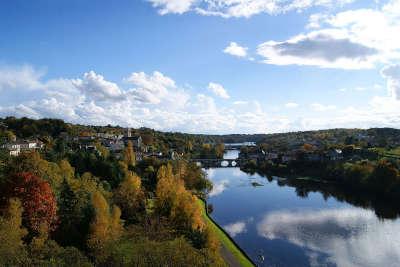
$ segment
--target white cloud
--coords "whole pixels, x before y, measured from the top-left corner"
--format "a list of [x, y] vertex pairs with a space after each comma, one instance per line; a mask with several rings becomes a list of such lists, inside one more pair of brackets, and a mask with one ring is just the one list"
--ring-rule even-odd
[[386, 64], [390, 62], [395, 62], [400, 59], [400, 38], [398, 38], [398, 32], [400, 32], [400, 23], [399, 0], [393, 0], [377, 9], [367, 9], [367, 8], [343, 11], [333, 15], [317, 13], [310, 16], [307, 28], [311, 31], [296, 35], [286, 40], [282, 41], [269, 40], [259, 45], [257, 51], [262, 58], [264, 63], [278, 65], [302, 65], [315, 66], [325, 68], [358, 69], [374, 68], [380, 63]]
[[[202, 133], [264, 133], [344, 127], [358, 128], [379, 127], [400, 127], [400, 104], [396, 84], [396, 73], [393, 66], [385, 68], [382, 74], [387, 81], [392, 80], [387, 84], [391, 94], [387, 96], [374, 97], [366, 105], [343, 108], [329, 104], [314, 103], [311, 107], [315, 112], [303, 117], [300, 113], [290, 117], [265, 112], [261, 104], [257, 101], [224, 101], [223, 105], [217, 105], [213, 97], [208, 96], [203, 93], [193, 94], [188, 90], [177, 85], [173, 79], [159, 72], [147, 74], [138, 72], [134, 75], [130, 75], [120, 83], [109, 81], [101, 75], [94, 72], [75, 79], [64, 78], [52, 79], [46, 79], [44, 74], [32, 67], [29, 76], [28, 82], [16, 83], [26, 77], [23, 70], [25, 66], [2, 69], [13, 70], [13, 75], [6, 75], [0, 70], [1, 83], [3, 87], [0, 91], [0, 116], [26, 116], [35, 118], [50, 117], [60, 118], [72, 123], [104, 125], [108, 124], [135, 127], [147, 127], [163, 130]], [[151, 101], [141, 99], [141, 89], [149, 93]], [[31, 84], [30, 89], [26, 90], [26, 84]]]
[[247, 55], [247, 47], [243, 47], [239, 45], [235, 42], [231, 42], [223, 51], [223, 52], [234, 56], [241, 57], [246, 57]]
[[26, 90], [31, 90], [40, 88], [43, 85], [38, 81], [44, 74], [44, 72], [36, 70], [29, 65], [25, 65], [20, 67], [10, 66], [0, 66], [0, 90], [11, 90], [15, 89]]
[[176, 107], [178, 106], [180, 107], [185, 106], [187, 102], [189, 97], [183, 90], [177, 88], [174, 80], [168, 77], [157, 71], [154, 71], [152, 75], [148, 75], [143, 72], [134, 72], [128, 77], [123, 80], [131, 85], [136, 87], [130, 90], [126, 93], [131, 96], [136, 100], [140, 102], [154, 104], [158, 104], [164, 101], [168, 101]]
[[221, 85], [217, 83], [211, 82], [210, 82], [208, 86], [208, 89], [212, 92], [217, 96], [221, 98], [227, 99], [231, 98], [230, 97], [225, 88]]
[[309, 106], [315, 111], [322, 112], [326, 111], [335, 110], [336, 108], [336, 106], [334, 105], [325, 105], [318, 103], [314, 103]]
[[78, 89], [84, 94], [90, 96], [95, 100], [104, 100], [117, 99], [123, 97], [123, 94], [117, 84], [105, 80], [103, 76], [96, 74], [93, 70], [84, 74], [83, 80], [79, 79], [72, 81], [73, 85]]
[[286, 103], [285, 106], [287, 108], [296, 108], [300, 105], [298, 103], [290, 102], [288, 103]]
[[340, 7], [355, 0], [288, 0], [284, 1], [280, 0], [196, 0], [149, 0], [158, 11], [162, 15], [170, 13], [176, 13], [180, 14], [191, 11], [194, 11], [198, 14], [208, 16], [219, 16], [224, 18], [237, 17], [245, 17], [247, 18], [257, 14], [266, 13], [272, 15], [284, 13], [291, 11], [301, 11], [315, 6], [332, 7]]
[[152, 3], [153, 7], [158, 8], [158, 10], [159, 14], [164, 15], [170, 13], [182, 14], [190, 10], [192, 5], [192, 4], [196, 2], [196, 0], [147, 0]]
[[272, 41], [268, 41], [259, 45], [257, 49], [257, 53], [264, 58], [263, 62], [267, 64], [282, 65], [302, 65], [317, 66], [325, 68], [338, 68], [351, 69], [372, 68], [378, 59], [379, 52], [375, 48], [366, 46], [351, 39], [345, 31], [331, 29], [327, 30], [320, 30], [311, 32], [307, 34], [300, 34], [286, 41], [280, 42]]
[[393, 99], [400, 100], [400, 66], [399, 64], [397, 65], [392, 65], [384, 67], [381, 71], [381, 75], [387, 80], [387, 86], [389, 94]]

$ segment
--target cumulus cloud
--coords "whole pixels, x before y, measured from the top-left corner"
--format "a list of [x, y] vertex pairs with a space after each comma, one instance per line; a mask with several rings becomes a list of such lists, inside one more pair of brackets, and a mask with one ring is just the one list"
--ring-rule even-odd
[[112, 82], [105, 80], [103, 76], [95, 73], [94, 71], [90, 71], [84, 74], [83, 79], [73, 80], [72, 84], [84, 94], [91, 96], [95, 100], [104, 100], [117, 99], [123, 97], [123, 94], [118, 85]]
[[131, 96], [140, 102], [154, 104], [158, 104], [164, 101], [168, 101], [172, 103], [176, 106], [180, 107], [185, 105], [189, 97], [185, 92], [177, 88], [174, 80], [168, 77], [157, 71], [155, 71], [150, 75], [145, 74], [147, 73], [141, 72], [135, 72], [131, 74], [131, 75], [124, 79], [127, 83], [135, 87], [131, 89], [126, 93]]
[[[147, 127], [163, 130], [203, 133], [264, 133], [344, 127], [360, 128], [377, 127], [400, 127], [400, 102], [398, 98], [396, 68], [389, 64], [382, 72], [383, 77], [388, 80], [389, 95], [372, 98], [369, 102], [362, 106], [342, 108], [328, 104], [314, 103], [310, 108], [316, 112], [304, 117], [300, 114], [293, 117], [289, 117], [266, 112], [258, 101], [224, 101], [223, 105], [217, 105], [214, 98], [203, 93], [194, 94], [189, 90], [177, 85], [173, 79], [159, 72], [147, 73], [136, 72], [121, 80], [120, 83], [108, 80], [102, 75], [95, 72], [88, 72], [77, 78], [67, 78], [47, 79], [41, 70], [24, 66], [3, 68], [0, 73], [2, 87], [0, 91], [0, 116], [14, 115], [19, 117], [26, 116], [34, 118], [51, 117], [60, 118], [72, 123], [104, 125], [108, 124], [135, 127]], [[143, 97], [143, 92], [148, 92], [148, 98]], [[30, 76], [25, 74], [25, 69], [29, 69]]]
[[269, 64], [280, 65], [302, 65], [315, 66], [323, 68], [358, 69], [374, 68], [378, 63], [382, 63], [386, 64], [400, 59], [400, 38], [397, 37], [400, 30], [399, 0], [391, 0], [380, 8], [376, 9], [369, 9], [367, 8], [343, 11], [332, 15], [321, 13], [311, 15], [307, 26], [308, 32], [296, 35], [283, 41], [269, 40], [259, 45], [257, 49], [258, 55], [262, 57], [262, 62]]
[[234, 56], [241, 57], [245, 57], [247, 56], [247, 52], [248, 48], [247, 47], [243, 47], [239, 45], [235, 42], [231, 42], [223, 51], [223, 52]]
[[[309, 251], [310, 262], [313, 259], [316, 266], [335, 264], [339, 266], [390, 266], [394, 262], [400, 262], [400, 246], [393, 234], [398, 233], [400, 226], [399, 222], [390, 220], [380, 221], [372, 211], [355, 208], [297, 211], [278, 211], [267, 214], [257, 227], [258, 233], [262, 236], [268, 239], [284, 239], [295, 245], [307, 248]], [[320, 253], [329, 257], [312, 257], [316, 253]], [[389, 239], [387, 235], [391, 235]]]
[[[0, 70], [1, 83], [2, 87], [0, 91], [0, 116], [26, 116], [34, 118], [51, 117], [60, 118], [74, 123], [104, 125], [109, 124], [134, 127], [148, 127], [163, 130], [210, 133], [233, 132], [266, 132], [268, 128], [266, 122], [266, 113], [259, 107], [254, 109], [254, 105], [246, 104], [238, 108], [232, 103], [227, 103], [223, 106], [217, 106], [213, 97], [202, 94], [193, 94], [189, 91], [177, 85], [173, 79], [157, 71], [149, 74], [141, 72], [134, 72], [119, 83], [107, 80], [104, 76], [93, 71], [86, 72], [82, 77], [70, 79], [66, 78], [46, 79], [44, 74], [32, 67], [22, 66]], [[220, 90], [219, 85], [215, 84], [210, 87], [221, 97], [230, 96], [224, 91]], [[34, 89], [34, 93], [30, 90], [26, 90], [27, 87]], [[246, 112], [238, 111], [247, 108]]]
[[319, 30], [303, 35], [303, 34], [296, 36], [286, 41], [280, 42], [272, 41], [268, 41], [259, 45], [257, 49], [257, 53], [264, 58], [263, 62], [268, 64], [281, 65], [304, 65], [317, 66], [327, 68], [340, 68], [349, 69], [372, 68], [374, 63], [377, 59], [378, 52], [375, 48], [369, 47], [351, 40], [349, 36], [344, 31], [336, 30]]
[[400, 65], [398, 64], [396, 65], [392, 65], [384, 67], [381, 71], [381, 75], [387, 80], [387, 86], [389, 94], [393, 99], [400, 100]]
[[278, 0], [149, 0], [155, 8], [157, 8], [159, 13], [163, 15], [170, 13], [176, 13], [181, 14], [186, 12], [193, 11], [200, 15], [211, 16], [219, 16], [224, 18], [239, 17], [245, 17], [247, 18], [257, 14], [266, 13], [272, 15], [284, 13], [291, 11], [301, 11], [315, 6], [332, 7], [339, 7], [354, 1], [354, 0], [303, 0], [288, 0], [284, 1]]
[[228, 93], [224, 87], [220, 84], [212, 82], [210, 82], [208, 86], [208, 89], [212, 92], [217, 96], [221, 98], [227, 99], [231, 98], [230, 97]]

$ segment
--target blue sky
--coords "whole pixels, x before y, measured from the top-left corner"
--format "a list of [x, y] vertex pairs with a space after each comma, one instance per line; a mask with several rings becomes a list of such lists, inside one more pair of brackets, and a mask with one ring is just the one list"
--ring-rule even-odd
[[145, 126], [163, 130], [208, 133], [258, 133], [342, 127], [400, 127], [400, 37], [396, 35], [400, 30], [400, 0], [373, 1], [357, 0], [203, 0], [49, 1], [5, 1], [0, 2], [0, 116], [57, 117], [71, 122], [98, 125], [113, 124], [136, 127]]

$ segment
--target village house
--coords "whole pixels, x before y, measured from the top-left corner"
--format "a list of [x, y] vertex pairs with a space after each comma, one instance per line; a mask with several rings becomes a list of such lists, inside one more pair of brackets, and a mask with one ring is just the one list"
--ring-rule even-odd
[[7, 149], [9, 151], [9, 155], [12, 156], [18, 156], [21, 152], [26, 151], [31, 151], [44, 148], [43, 147], [43, 143], [39, 141], [35, 140], [21, 140], [23, 141], [18, 141], [6, 143], [1, 146], [3, 149]]

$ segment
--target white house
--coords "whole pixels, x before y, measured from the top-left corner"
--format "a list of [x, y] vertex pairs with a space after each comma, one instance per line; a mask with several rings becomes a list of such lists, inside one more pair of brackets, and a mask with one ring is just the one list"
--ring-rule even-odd
[[13, 156], [17, 156], [19, 155], [21, 151], [26, 151], [39, 149], [43, 148], [43, 143], [39, 141], [35, 141], [25, 140], [23, 141], [19, 141], [7, 143], [2, 145], [1, 147], [8, 150], [10, 155]]

